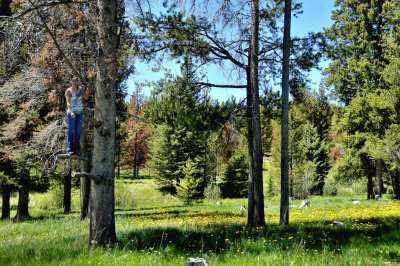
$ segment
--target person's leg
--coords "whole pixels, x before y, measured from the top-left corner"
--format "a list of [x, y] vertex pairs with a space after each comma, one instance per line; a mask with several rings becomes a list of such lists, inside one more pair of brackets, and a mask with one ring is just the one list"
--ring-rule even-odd
[[67, 140], [66, 153], [71, 152], [73, 151], [74, 139], [75, 124], [74, 117], [73, 119], [69, 113], [67, 116], [68, 127]]
[[76, 153], [80, 153], [80, 135], [82, 123], [83, 117], [83, 115], [81, 114], [75, 116], [75, 144], [74, 142], [75, 147], [75, 151]]

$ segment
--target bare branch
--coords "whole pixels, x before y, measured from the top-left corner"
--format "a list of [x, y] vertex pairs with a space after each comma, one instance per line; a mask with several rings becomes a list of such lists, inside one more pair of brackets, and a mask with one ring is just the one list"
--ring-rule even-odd
[[82, 4], [86, 2], [84, 1], [76, 1], [64, 0], [60, 0], [62, 1], [58, 1], [43, 3], [38, 5], [31, 8], [26, 9], [22, 11], [11, 16], [0, 16], [0, 19], [8, 19], [10, 20], [17, 19], [26, 15], [30, 13], [31, 12], [36, 11], [41, 8], [45, 7], [61, 5], [68, 4]]
[[209, 87], [220, 88], [234, 88], [238, 89], [241, 88], [245, 88], [248, 86], [246, 85], [227, 85], [217, 84], [202, 82], [193, 82], [195, 83], [191, 83], [195, 85], [200, 85]]
[[72, 63], [61, 48], [57, 40], [55, 35], [50, 29], [40, 11], [36, 5], [30, 0], [28, 0], [30, 4], [34, 7], [46, 30], [49, 34], [61, 56], [65, 59], [68, 65], [73, 72], [81, 81], [83, 85], [87, 88], [88, 88], [88, 84], [86, 80], [80, 73]]

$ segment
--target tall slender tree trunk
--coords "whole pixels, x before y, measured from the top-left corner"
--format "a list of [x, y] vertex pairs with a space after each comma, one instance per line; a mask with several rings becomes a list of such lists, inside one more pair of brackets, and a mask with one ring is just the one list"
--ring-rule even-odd
[[285, 0], [284, 19], [283, 53], [282, 74], [282, 102], [281, 135], [281, 193], [280, 216], [280, 225], [289, 225], [289, 162], [288, 137], [289, 134], [288, 129], [288, 123], [289, 101], [289, 70], [290, 48], [290, 39], [291, 17], [291, 0]]
[[251, 17], [251, 46], [250, 53], [251, 51], [250, 64], [250, 79], [252, 95], [252, 117], [253, 139], [253, 164], [254, 170], [253, 174], [254, 190], [254, 220], [252, 226], [265, 226], [264, 204], [263, 183], [263, 178], [262, 174], [263, 170], [263, 159], [261, 135], [261, 124], [260, 117], [259, 96], [258, 69], [259, 35], [259, 0], [252, 0]]
[[[138, 147], [137, 149], [138, 141], [138, 132], [139, 128], [137, 128], [135, 133], [134, 146], [134, 176], [136, 179], [139, 175], [139, 171], [138, 154]], [[136, 86], [136, 91], [135, 93], [136, 97], [135, 102], [136, 100], [135, 107], [135, 115], [138, 116], [139, 114], [139, 88], [140, 87]]]
[[67, 175], [64, 176], [64, 196], [63, 200], [64, 210], [64, 214], [72, 213], [71, 212], [71, 184], [72, 178], [71, 173], [72, 169], [71, 160], [70, 162], [70, 166]]
[[121, 138], [118, 134], [117, 139], [117, 179], [121, 178], [120, 177], [121, 159], [120, 161], [121, 149]]
[[18, 204], [16, 216], [13, 218], [16, 220], [23, 219], [27, 219], [31, 218], [28, 208], [29, 202], [29, 194], [30, 178], [29, 171], [25, 171], [27, 172], [21, 177], [19, 191], [18, 200]]
[[367, 175], [367, 199], [373, 199], [374, 195], [373, 186], [373, 175]]
[[[84, 221], [87, 217], [88, 219], [89, 209], [90, 186], [90, 179], [87, 177], [81, 177], [80, 180], [80, 219]], [[81, 130], [81, 141], [80, 139], [81, 147], [81, 152], [84, 157], [89, 158], [88, 143], [87, 137], [88, 125], [88, 120], [89, 112], [85, 112], [82, 129]], [[81, 160], [80, 164], [81, 172], [89, 173], [91, 172], [89, 160]]]
[[383, 171], [383, 160], [381, 159], [376, 159], [376, 170], [374, 184], [374, 195], [377, 196], [382, 197], [383, 187], [382, 177]]
[[134, 145], [134, 153], [133, 166], [134, 178], [137, 178], [138, 176], [139, 169], [138, 165], [137, 154], [138, 150], [137, 147], [138, 143], [138, 139], [137, 132], [135, 132]]
[[398, 169], [397, 168], [394, 172], [393, 178], [393, 186], [395, 197], [396, 199], [400, 200], [400, 170]]
[[[88, 158], [88, 160], [80, 160], [80, 168], [81, 172], [87, 173], [91, 173], [91, 154], [89, 153], [89, 149], [90, 145], [88, 140], [89, 122], [89, 117], [92, 117], [93, 113], [87, 109], [87, 105], [92, 102], [84, 102], [84, 112], [81, 131], [80, 142], [81, 147], [81, 152], [82, 156]], [[90, 187], [90, 179], [86, 176], [82, 176], [80, 179], [80, 221], [86, 220], [89, 216], [89, 209]], [[96, 35], [88, 28], [90, 27], [85, 27], [85, 31], [83, 37], [82, 35], [81, 42], [83, 43], [83, 47], [89, 47], [92, 39]], [[89, 10], [95, 10], [96, 1], [89, 1], [82, 3], [81, 8], [87, 15], [92, 12]], [[91, 69], [92, 67], [89, 61], [88, 53], [83, 59], [84, 65], [84, 69]], [[86, 89], [90, 91], [90, 87]]]
[[94, 132], [93, 147], [91, 188], [90, 203], [90, 245], [107, 246], [117, 243], [115, 227], [114, 204], [114, 170], [115, 148], [115, 127], [116, 107], [117, 53], [117, 2], [114, 0], [97, 0], [97, 28], [98, 34], [97, 41], [98, 57], [96, 65], [96, 84], [94, 116], [95, 121]]
[[247, 119], [248, 137], [249, 170], [248, 189], [248, 221], [247, 223], [249, 226], [254, 224], [254, 182], [253, 175], [254, 171], [253, 156], [254, 147], [253, 142], [253, 137], [252, 114], [252, 92], [250, 78], [250, 61], [251, 56], [250, 47], [249, 52], [249, 57], [248, 55], [249, 60], [247, 70], [246, 68], [247, 85], [246, 89], [247, 95], [246, 102], [247, 100], [247, 106], [246, 115]]
[[374, 168], [370, 159], [367, 154], [363, 153], [361, 155], [360, 153], [360, 158], [364, 172], [367, 177], [367, 199], [372, 199], [374, 195], [373, 188], [373, 177], [374, 173], [373, 172]]
[[11, 188], [9, 185], [5, 184], [3, 184], [2, 187], [2, 213], [1, 220], [5, 220], [10, 219], [10, 200]]

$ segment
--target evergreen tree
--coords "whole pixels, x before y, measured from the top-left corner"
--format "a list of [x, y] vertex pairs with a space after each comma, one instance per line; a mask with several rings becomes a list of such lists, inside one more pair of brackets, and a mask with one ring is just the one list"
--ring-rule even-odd
[[[394, 15], [399, 9], [398, 1], [386, 1], [352, 0], [348, 1], [340, 0], [335, 3], [337, 8], [333, 13], [332, 17], [335, 22], [333, 26], [325, 31], [330, 43], [327, 54], [328, 58], [332, 61], [326, 70], [327, 78], [327, 84], [332, 86], [339, 100], [345, 104], [346, 108], [343, 123], [343, 131], [347, 132], [347, 138], [361, 139], [361, 141], [347, 141], [353, 143], [357, 145], [346, 148], [359, 150], [358, 156], [362, 156], [363, 168], [374, 167], [375, 171], [374, 194], [381, 196], [383, 188], [382, 175], [384, 163], [383, 158], [374, 153], [375, 148], [371, 149], [364, 145], [369, 142], [377, 143], [384, 137], [385, 133], [392, 123], [397, 123], [394, 118], [396, 114], [392, 108], [388, 106], [387, 96], [392, 88], [385, 78], [384, 74], [387, 67], [395, 62], [394, 50], [388, 49], [392, 38], [397, 35], [392, 30], [398, 26], [398, 16]], [[368, 182], [368, 199], [372, 190], [372, 183]], [[374, 171], [370, 169], [368, 173]]]
[[292, 155], [292, 177], [293, 181], [292, 190], [293, 188], [292, 196], [300, 198], [305, 198], [312, 193], [314, 188], [321, 183], [323, 184], [326, 173], [322, 173], [318, 170], [326, 167], [327, 161], [320, 159], [326, 155], [328, 151], [328, 147], [325, 141], [321, 140], [318, 134], [317, 128], [307, 121], [307, 123], [297, 128], [296, 129], [296, 135], [299, 140], [291, 144], [297, 146]]
[[203, 191], [211, 175], [210, 169], [207, 168], [207, 153], [208, 141], [210, 134], [218, 129], [228, 120], [230, 107], [226, 106], [218, 105], [210, 99], [208, 95], [202, 91], [202, 87], [195, 84], [195, 75], [192, 68], [191, 62], [187, 57], [182, 69], [182, 77], [177, 77], [172, 80], [164, 80], [158, 83], [158, 87], [149, 100], [145, 112], [151, 121], [157, 125], [152, 152], [152, 164], [156, 171], [158, 182], [161, 188], [174, 194], [179, 184], [185, 177], [183, 170], [188, 160], [195, 160], [195, 165], [202, 171], [201, 182], [197, 182], [198, 186], [196, 190], [201, 193], [195, 193], [192, 195], [202, 196]]
[[248, 161], [246, 155], [242, 153], [239, 153], [230, 158], [226, 166], [225, 172], [222, 180], [219, 186], [221, 190], [222, 197], [227, 198], [240, 198], [247, 197], [248, 169]]
[[182, 199], [187, 206], [192, 200], [201, 198], [203, 197], [202, 193], [204, 192], [198, 188], [202, 186], [202, 175], [203, 177], [202, 168], [198, 164], [203, 162], [201, 158], [195, 158], [194, 160], [190, 159], [187, 160], [181, 169], [183, 177], [177, 186], [177, 196]]

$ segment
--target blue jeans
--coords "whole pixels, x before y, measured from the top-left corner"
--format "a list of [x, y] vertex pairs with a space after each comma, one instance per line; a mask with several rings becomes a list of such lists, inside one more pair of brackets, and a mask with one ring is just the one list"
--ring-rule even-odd
[[68, 129], [67, 146], [66, 151], [69, 152], [73, 151], [74, 152], [79, 152], [80, 150], [80, 135], [82, 123], [83, 115], [81, 114], [75, 114], [75, 118], [74, 118], [69, 114], [67, 115], [68, 121]]

